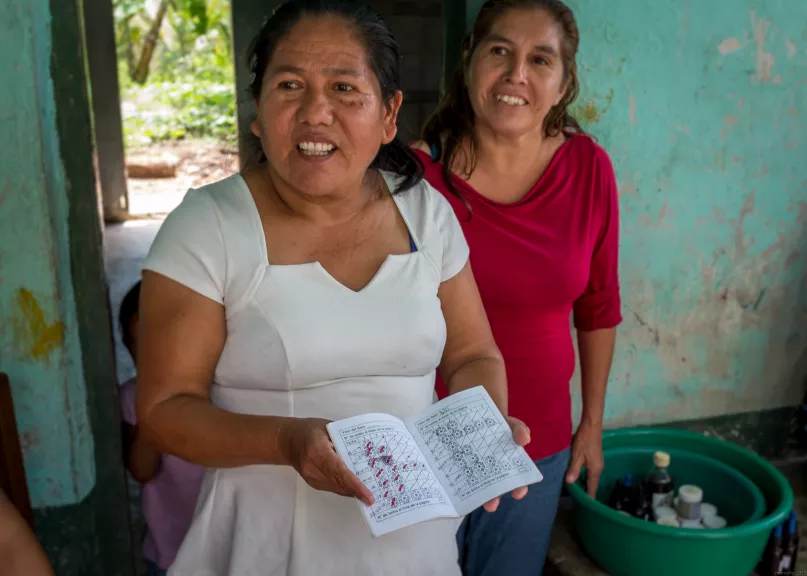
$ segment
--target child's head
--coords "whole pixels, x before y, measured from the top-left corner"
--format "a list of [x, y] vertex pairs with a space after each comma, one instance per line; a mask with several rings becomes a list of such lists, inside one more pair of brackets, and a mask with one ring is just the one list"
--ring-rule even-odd
[[127, 347], [136, 365], [137, 359], [136, 351], [137, 349], [137, 327], [141, 281], [138, 281], [128, 292], [123, 299], [119, 311], [119, 319], [123, 343]]

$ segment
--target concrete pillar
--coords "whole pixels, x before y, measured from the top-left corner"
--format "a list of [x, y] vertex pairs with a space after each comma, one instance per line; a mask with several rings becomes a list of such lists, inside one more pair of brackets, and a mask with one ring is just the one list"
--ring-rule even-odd
[[83, 45], [80, 0], [0, 0], [0, 76], [7, 80], [0, 94], [0, 110], [14, 110], [13, 114], [0, 114], [0, 161], [0, 366], [9, 376], [37, 534], [58, 574], [66, 576], [131, 576], [134, 569], [128, 515], [128, 505], [122, 457], [116, 380], [102, 254], [101, 228], [92, 158], [92, 130]]
[[83, 0], [87, 55], [91, 87], [96, 171], [102, 202], [103, 214], [105, 221], [122, 221], [128, 216], [129, 206], [126, 180], [122, 123], [112, 0]]

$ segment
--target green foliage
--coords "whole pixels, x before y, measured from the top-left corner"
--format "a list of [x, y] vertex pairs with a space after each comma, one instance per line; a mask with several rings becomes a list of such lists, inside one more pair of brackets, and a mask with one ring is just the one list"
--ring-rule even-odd
[[159, 40], [145, 85], [134, 84], [129, 77], [151, 23], [146, 0], [114, 0], [118, 45], [118, 55], [126, 147], [137, 146], [160, 140], [208, 137], [231, 141], [236, 139], [235, 92], [231, 45], [230, 0], [173, 0], [161, 28]]
[[207, 33], [208, 27], [208, 17], [207, 8], [205, 0], [178, 0], [178, 4], [185, 17], [192, 23], [195, 34], [201, 36]]

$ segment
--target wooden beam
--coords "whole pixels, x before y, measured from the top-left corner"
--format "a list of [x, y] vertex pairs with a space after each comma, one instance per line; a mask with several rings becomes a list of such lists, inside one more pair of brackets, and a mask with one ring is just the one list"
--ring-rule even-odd
[[103, 210], [104, 221], [113, 222], [125, 220], [129, 214], [129, 201], [126, 181], [122, 122], [113, 11], [112, 0], [84, 0], [84, 22], [87, 59], [90, 80], [93, 126], [95, 165]]

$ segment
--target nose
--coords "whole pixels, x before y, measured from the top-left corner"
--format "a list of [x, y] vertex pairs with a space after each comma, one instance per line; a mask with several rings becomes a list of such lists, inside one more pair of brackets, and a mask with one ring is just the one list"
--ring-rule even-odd
[[330, 125], [333, 120], [333, 113], [332, 106], [327, 97], [323, 91], [311, 88], [307, 90], [301, 106], [298, 112], [298, 116], [301, 122], [314, 126], [319, 125]]
[[505, 78], [505, 82], [513, 84], [525, 84], [527, 80], [527, 63], [524, 58], [517, 57], [512, 59], [509, 66]]

